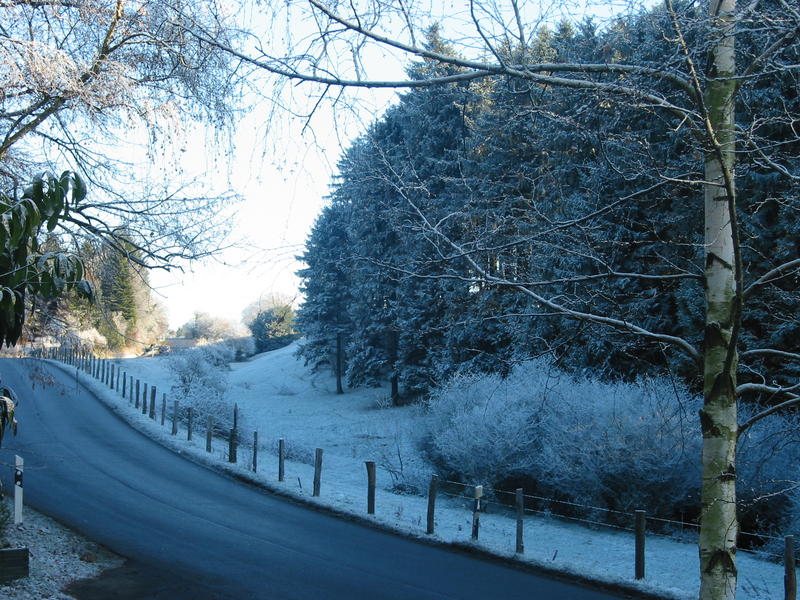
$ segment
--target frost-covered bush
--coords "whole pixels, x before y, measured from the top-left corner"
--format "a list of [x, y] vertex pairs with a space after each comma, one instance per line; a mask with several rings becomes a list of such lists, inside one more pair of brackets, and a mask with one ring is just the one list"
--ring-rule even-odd
[[376, 443], [370, 448], [369, 452], [378, 457], [378, 466], [390, 476], [391, 484], [386, 488], [394, 493], [412, 495], [422, 495], [429, 483], [433, 473], [430, 463], [418, 452], [419, 442], [419, 433], [416, 427], [418, 420], [416, 413], [410, 422], [395, 422], [394, 432], [385, 437], [377, 436]]
[[[766, 532], [778, 535], [800, 534], [800, 434], [800, 419], [795, 415], [770, 416], [743, 432], [739, 441], [737, 467], [739, 510], [742, 530]], [[745, 407], [740, 410], [740, 422], [746, 421], [757, 409]], [[759, 545], [759, 539], [748, 539], [746, 535], [741, 541], [742, 546]]]
[[206, 415], [213, 415], [218, 425], [230, 426], [232, 419], [225, 397], [228, 385], [229, 364], [234, 358], [235, 350], [227, 344], [216, 343], [174, 353], [167, 359], [168, 369], [174, 378], [175, 382], [171, 389], [174, 398], [179, 400], [183, 411], [191, 406], [197, 416]]
[[[690, 519], [699, 514], [699, 498], [701, 438], [698, 412], [703, 400], [668, 379], [650, 379], [633, 383], [611, 383], [588, 379], [578, 379], [557, 370], [545, 359], [520, 363], [505, 380], [495, 375], [460, 375], [430, 396], [425, 447], [432, 462], [447, 476], [506, 490], [522, 486], [527, 493], [626, 513], [641, 507], [654, 517]], [[790, 521], [792, 506], [788, 494], [778, 494], [799, 480], [800, 448], [797, 425], [790, 419], [775, 417], [753, 427], [743, 438], [740, 450], [739, 483], [744, 529], [774, 529]], [[564, 514], [580, 514], [628, 524], [629, 516], [606, 512], [584, 513], [568, 504], [544, 503], [536, 506]]]

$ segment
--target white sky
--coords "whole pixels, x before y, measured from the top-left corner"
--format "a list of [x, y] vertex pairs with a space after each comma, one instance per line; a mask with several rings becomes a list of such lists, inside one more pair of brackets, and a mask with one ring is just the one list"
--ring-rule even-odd
[[[204, 312], [238, 322], [243, 309], [263, 294], [276, 293], [293, 297], [298, 294], [299, 279], [293, 274], [302, 266], [294, 257], [301, 253], [314, 220], [321, 209], [340, 153], [363, 129], [376, 112], [369, 111], [359, 124], [352, 114], [324, 111], [313, 121], [313, 128], [301, 133], [304, 120], [277, 118], [270, 132], [260, 116], [269, 113], [265, 100], [254, 105], [250, 114], [239, 125], [234, 136], [235, 151], [232, 158], [227, 158], [220, 152], [209, 151], [202, 131], [198, 131], [188, 142], [182, 166], [188, 176], [207, 183], [207, 189], [224, 189], [224, 182], [244, 199], [233, 207], [231, 240], [239, 246], [224, 251], [212, 258], [187, 266], [184, 273], [157, 271], [151, 274], [151, 284], [167, 309], [171, 328], [176, 328], [190, 320], [194, 312]], [[383, 92], [373, 105], [383, 105], [395, 96], [395, 92]]]

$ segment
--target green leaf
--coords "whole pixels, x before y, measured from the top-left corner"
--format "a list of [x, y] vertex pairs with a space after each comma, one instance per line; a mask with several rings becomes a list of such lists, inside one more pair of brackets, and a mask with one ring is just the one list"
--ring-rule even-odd
[[90, 282], [85, 280], [79, 280], [76, 285], [76, 289], [79, 295], [86, 298], [91, 302], [95, 301], [94, 300], [94, 291], [92, 286]]
[[62, 182], [65, 188], [71, 190], [73, 204], [77, 204], [85, 199], [87, 192], [86, 186], [79, 174], [73, 171], [65, 171], [62, 175]]

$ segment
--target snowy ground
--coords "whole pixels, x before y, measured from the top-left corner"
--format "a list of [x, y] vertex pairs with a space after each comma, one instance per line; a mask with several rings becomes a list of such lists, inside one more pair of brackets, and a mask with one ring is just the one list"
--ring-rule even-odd
[[[366, 460], [376, 461], [378, 468], [377, 515], [368, 517], [383, 526], [414, 536], [447, 543], [474, 544], [477, 548], [503, 557], [613, 584], [620, 584], [670, 598], [683, 599], [697, 598], [698, 560], [696, 545], [650, 534], [647, 541], [647, 577], [641, 581], [634, 580], [634, 541], [631, 532], [589, 527], [548, 516], [525, 515], [525, 555], [515, 554], [515, 522], [508, 511], [494, 502], [481, 517], [479, 542], [470, 541], [472, 521], [471, 501], [442, 493], [437, 502], [435, 536], [426, 536], [426, 485], [431, 473], [415, 449], [420, 420], [425, 417], [414, 407], [387, 407], [385, 389], [357, 390], [336, 396], [332, 378], [311, 374], [293, 356], [296, 345], [254, 357], [249, 362], [231, 364], [227, 397], [239, 406], [242, 429], [238, 466], [227, 463], [227, 442], [215, 438], [212, 453], [205, 452], [205, 421], [196, 422], [194, 438], [190, 443], [182, 427], [177, 436], [171, 436], [169, 418], [165, 426], [142, 415], [117, 393], [82, 372], [81, 378], [124, 418], [153, 437], [199, 461], [232, 471], [271, 489], [337, 510], [366, 518]], [[758, 600], [783, 597], [783, 567], [752, 555], [739, 553], [739, 600]], [[122, 370], [159, 389], [157, 406], [160, 414], [162, 391], [168, 394], [172, 383], [166, 357], [115, 360]], [[321, 497], [311, 498], [314, 448], [324, 448]], [[287, 457], [285, 482], [277, 482], [277, 439], [286, 439]], [[251, 472], [253, 430], [259, 434], [258, 473]], [[421, 495], [397, 494], [398, 483], [418, 487]], [[458, 494], [457, 488], [445, 488], [446, 492]]]
[[[121, 565], [122, 560], [101, 547], [84, 539], [52, 520], [28, 508], [23, 509], [23, 523], [9, 526], [4, 535], [0, 534], [0, 547], [28, 547], [30, 552], [30, 577], [0, 585], [0, 598], [7, 600], [72, 600], [71, 596], [60, 591], [73, 581], [95, 577], [103, 570]], [[11, 499], [0, 499], [13, 511]]]

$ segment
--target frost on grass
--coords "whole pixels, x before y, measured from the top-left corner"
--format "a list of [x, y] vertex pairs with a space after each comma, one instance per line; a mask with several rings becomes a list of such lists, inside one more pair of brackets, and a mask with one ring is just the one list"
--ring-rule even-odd
[[[703, 400], [672, 380], [653, 378], [631, 383], [612, 383], [570, 376], [552, 367], [545, 359], [521, 363], [505, 380], [495, 375], [464, 375], [456, 377], [433, 394], [429, 402], [426, 448], [430, 457], [445, 475], [470, 483], [480, 483], [508, 490], [523, 486], [527, 493], [606, 509], [599, 515], [583, 512], [582, 517], [601, 517], [610, 524], [630, 525], [630, 512], [643, 508], [652, 516], [683, 521], [695, 518], [699, 511], [699, 462], [701, 439], [698, 413]], [[796, 418], [776, 417], [749, 430], [740, 445], [739, 492], [742, 503], [742, 523], [745, 530], [773, 533], [796, 530], [797, 484], [799, 480], [800, 448]], [[566, 503], [543, 503], [536, 507], [571, 516], [579, 510]]]
[[[26, 507], [23, 512], [24, 518], [22, 525], [14, 525], [11, 510], [11, 499], [0, 498], [0, 547], [28, 547], [30, 552], [30, 573], [28, 577], [0, 585], [0, 598], [7, 600], [41, 600], [47, 598], [55, 600], [71, 600], [72, 597], [61, 592], [70, 582], [96, 576], [103, 570], [119, 566], [122, 560], [96, 544], [84, 539], [52, 520]], [[3, 525], [3, 515], [9, 518]]]

